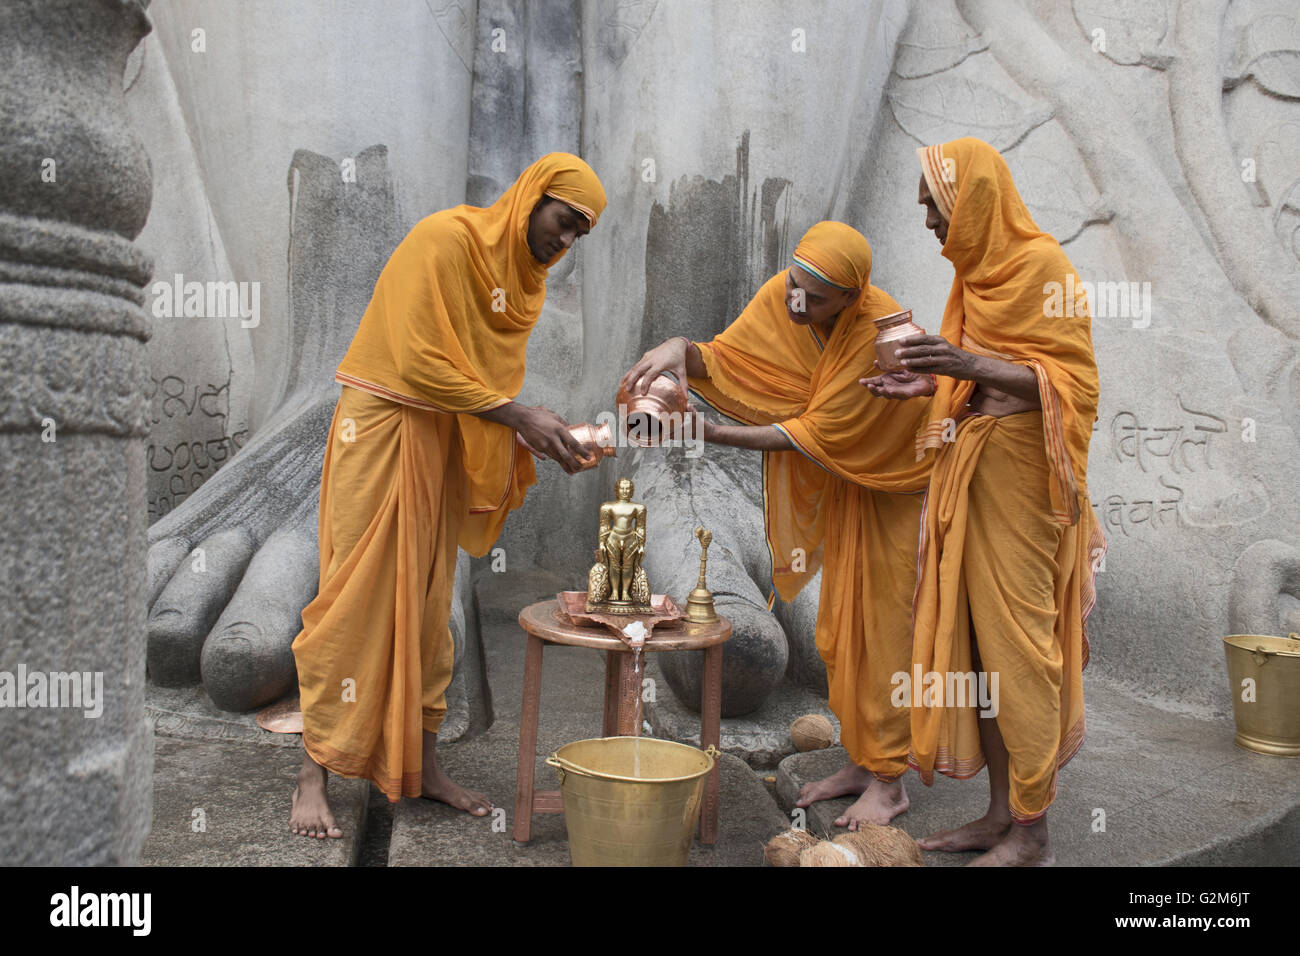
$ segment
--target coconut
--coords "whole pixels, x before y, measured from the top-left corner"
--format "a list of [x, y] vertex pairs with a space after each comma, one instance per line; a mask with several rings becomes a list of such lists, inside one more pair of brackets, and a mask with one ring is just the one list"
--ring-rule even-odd
[[777, 867], [795, 867], [800, 865], [800, 852], [818, 843], [818, 838], [804, 830], [792, 828], [776, 835], [767, 844], [764, 849], [764, 856], [770, 865]]
[[858, 854], [848, 847], [841, 844], [823, 841], [802, 851], [799, 857], [799, 866], [804, 867], [860, 867], [864, 865]]
[[795, 748], [801, 752], [824, 749], [832, 745], [834, 737], [834, 727], [825, 716], [818, 714], [808, 714], [798, 718], [791, 724], [789, 733]]
[[847, 848], [856, 854], [864, 866], [872, 867], [883, 865], [878, 861], [872, 840], [864, 834], [856, 832], [841, 833], [832, 839], [833, 843]]
[[908, 834], [897, 828], [864, 822], [860, 824], [858, 831], [838, 835], [833, 842], [852, 848], [867, 866], [924, 866], [920, 847]]

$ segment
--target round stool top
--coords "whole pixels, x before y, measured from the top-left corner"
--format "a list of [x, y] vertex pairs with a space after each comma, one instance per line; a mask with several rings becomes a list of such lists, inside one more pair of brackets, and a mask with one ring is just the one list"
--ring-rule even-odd
[[[525, 632], [552, 643], [573, 646], [579, 646], [618, 651], [630, 651], [630, 646], [603, 626], [577, 626], [560, 610], [556, 598], [531, 604], [520, 612], [518, 622]], [[720, 614], [717, 622], [704, 624], [690, 622], [684, 619], [657, 624], [651, 632], [644, 646], [646, 652], [689, 650], [702, 650], [725, 642], [731, 636], [731, 623]]]

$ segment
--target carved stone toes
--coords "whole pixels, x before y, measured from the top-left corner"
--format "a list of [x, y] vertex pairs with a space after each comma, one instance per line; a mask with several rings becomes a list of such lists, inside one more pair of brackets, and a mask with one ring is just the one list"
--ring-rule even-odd
[[[726, 603], [722, 597], [715, 602], [716, 611], [733, 622], [732, 636], [723, 648], [722, 701], [722, 717], [741, 716], [756, 710], [780, 683], [787, 667], [789, 651], [786, 635], [773, 616], [762, 609], [745, 602]], [[670, 686], [681, 702], [697, 713], [701, 706], [702, 652], [679, 652], [659, 655], [659, 663]]]
[[254, 556], [238, 588], [222, 612], [202, 648], [201, 675], [205, 691], [219, 708], [230, 711], [243, 711], [269, 704], [289, 691], [296, 685], [296, 668], [290, 644], [301, 629], [301, 609], [313, 599], [318, 581], [319, 561], [314, 531], [317, 503], [314, 498], [306, 500]]
[[1229, 623], [1232, 633], [1269, 635], [1284, 634], [1300, 629], [1300, 611], [1296, 611], [1296, 603], [1300, 598], [1300, 549], [1291, 544], [1275, 539], [1268, 539], [1254, 543], [1243, 552], [1236, 565], [1230, 598]]
[[200, 657], [204, 639], [243, 577], [254, 547], [252, 536], [241, 527], [210, 534], [185, 556], [154, 604], [148, 619], [147, 665], [150, 678], [159, 686], [182, 686], [198, 682], [200, 675]]
[[153, 608], [162, 592], [169, 583], [185, 558], [192, 551], [189, 540], [182, 537], [174, 537], [157, 541], [149, 547], [147, 563], [147, 607]]

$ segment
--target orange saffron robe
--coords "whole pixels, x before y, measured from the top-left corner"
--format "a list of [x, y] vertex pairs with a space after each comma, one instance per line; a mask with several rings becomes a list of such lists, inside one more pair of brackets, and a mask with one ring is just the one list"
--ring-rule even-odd
[[[854, 762], [889, 780], [906, 771], [909, 746], [908, 709], [891, 703], [891, 681], [910, 666], [911, 610], [921, 499], [930, 463], [915, 461], [911, 440], [924, 418], [927, 400], [892, 401], [871, 395], [858, 381], [872, 372], [876, 331], [872, 319], [901, 310], [891, 296], [869, 284], [870, 250], [865, 239], [843, 223], [820, 223], [798, 244], [795, 263], [844, 287], [864, 289], [858, 302], [840, 315], [827, 342], [810, 326], [796, 325], [786, 314], [785, 273], [769, 278], [739, 317], [712, 341], [698, 344], [709, 378], [689, 380], [691, 388], [714, 408], [746, 424], [774, 424], [788, 436], [796, 450], [763, 453], [765, 523], [776, 593], [791, 601], [820, 568], [822, 575], [815, 643], [827, 669], [830, 707], [841, 722], [841, 742]], [[845, 256], [845, 249], [856, 252], [856, 263]]]
[[523, 387], [526, 342], [543, 306], [548, 263], [537, 262], [526, 243], [531, 213], [545, 194], [561, 200], [582, 212], [593, 226], [606, 201], [596, 174], [577, 156], [554, 152], [535, 162], [490, 208], [459, 206], [422, 219], [400, 244], [385, 267], [335, 380], [344, 385], [334, 416], [322, 474], [319, 532], [321, 570], [318, 596], [303, 610], [303, 630], [294, 641], [304, 725], [303, 744], [313, 759], [338, 775], [372, 779], [391, 801], [421, 794], [422, 731], [437, 733], [446, 711], [445, 692], [453, 674], [454, 656], [449, 620], [458, 545], [477, 557], [486, 553], [536, 477], [531, 456], [519, 453], [514, 430], [472, 414], [507, 404]]
[[1080, 748], [1085, 730], [1081, 673], [1088, 659], [1087, 617], [1095, 603], [1094, 577], [1106, 544], [1086, 492], [1087, 455], [1099, 394], [1088, 304], [1080, 299], [1073, 315], [1050, 317], [1044, 305], [1051, 291], [1078, 275], [1057, 242], [1035, 226], [999, 153], [981, 140], [964, 139], [918, 150], [927, 183], [950, 227], [942, 254], [954, 263], [956, 274], [944, 314], [941, 335], [962, 349], [1030, 367], [1036, 375], [1041, 410], [999, 417], [965, 414], [975, 383], [941, 377], [927, 424], [916, 436], [917, 458], [935, 459], [927, 493], [915, 599], [913, 675], [949, 682], [951, 675], [983, 670], [987, 688], [997, 687], [996, 717], [979, 718], [979, 709], [913, 689], [911, 761], [929, 784], [935, 770], [956, 777], [972, 777], [986, 763], [979, 739], [978, 719], [995, 719], [1009, 753], [1011, 813], [1025, 824], [1043, 816], [1054, 797], [1058, 769]]

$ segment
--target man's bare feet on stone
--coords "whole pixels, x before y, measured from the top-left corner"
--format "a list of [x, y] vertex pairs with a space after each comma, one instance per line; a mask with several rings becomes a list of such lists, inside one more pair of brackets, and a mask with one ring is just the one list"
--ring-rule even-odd
[[828, 777], [806, 785], [801, 789], [796, 802], [796, 807], [807, 807], [813, 803], [848, 795], [863, 795], [875, 779], [874, 775], [867, 769], [850, 762], [844, 768]]
[[981, 818], [956, 829], [941, 832], [918, 840], [918, 845], [924, 850], [935, 850], [949, 852], [960, 852], [974, 850], [989, 850], [1001, 842], [1007, 835], [1012, 826], [1010, 815], [1006, 816], [988, 814]]
[[424, 731], [421, 797], [438, 801], [478, 817], [486, 816], [493, 808], [492, 801], [486, 795], [463, 787], [453, 781], [441, 770], [436, 760], [436, 734]]
[[298, 775], [298, 784], [292, 793], [290, 830], [292, 834], [320, 838], [341, 838], [343, 833], [329, 807], [327, 795], [328, 772], [313, 760], [308, 754], [304, 754], [304, 763]]
[[1041, 819], [1031, 825], [1012, 825], [1003, 839], [981, 856], [970, 862], [967, 866], [1052, 866], [1056, 861], [1048, 845], [1046, 819]]
[[842, 815], [833, 822], [836, 827], [846, 827], [851, 831], [856, 831], [862, 823], [886, 825], [896, 816], [907, 810], [910, 804], [901, 778], [887, 782], [881, 781], [873, 775], [870, 783], [859, 799]]

